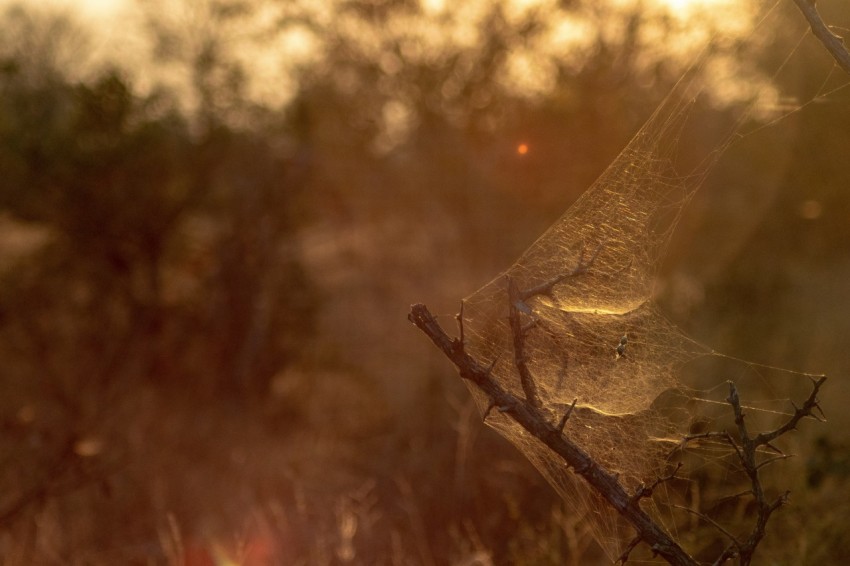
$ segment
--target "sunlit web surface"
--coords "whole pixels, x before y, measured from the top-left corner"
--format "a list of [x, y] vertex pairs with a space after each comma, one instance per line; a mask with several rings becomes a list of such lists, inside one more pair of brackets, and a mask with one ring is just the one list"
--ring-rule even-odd
[[[571, 208], [504, 273], [464, 300], [462, 324], [467, 351], [485, 367], [492, 364], [492, 377], [518, 398], [528, 398], [521, 384], [510, 314], [518, 316], [524, 329], [523, 359], [534, 380], [543, 409], [555, 423], [576, 400], [565, 434], [633, 492], [642, 483], [648, 485], [669, 471], [672, 455], [696, 419], [711, 421], [725, 410], [721, 385], [729, 378], [768, 382], [770, 369], [730, 359], [688, 339], [659, 312], [651, 300], [653, 280], [679, 214], [731, 138], [720, 142], [715, 152], [685, 175], [675, 171], [675, 152], [695, 99], [693, 81], [685, 78], [605, 172]], [[614, 560], [635, 533], [554, 454], [506, 415], [489, 406], [489, 401], [472, 385], [472, 391], [487, 422], [520, 449], [531, 460], [575, 512], [587, 518], [599, 543]], [[684, 384], [681, 371], [697, 359], [730, 361], [738, 366], [733, 375], [719, 369], [711, 384]], [[663, 489], [646, 509], [673, 533], [677, 523]], [[778, 402], [751, 411], [769, 414], [791, 407]], [[801, 375], [775, 370], [783, 375]]]

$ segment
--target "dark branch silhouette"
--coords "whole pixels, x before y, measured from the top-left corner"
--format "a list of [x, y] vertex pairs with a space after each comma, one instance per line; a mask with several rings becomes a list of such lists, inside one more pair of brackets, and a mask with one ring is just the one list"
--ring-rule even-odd
[[[412, 305], [408, 319], [428, 337], [458, 369], [460, 377], [475, 384], [490, 400], [484, 418], [495, 408], [512, 419], [557, 454], [636, 530], [637, 534], [617, 560], [621, 563], [626, 563], [632, 550], [641, 542], [647, 544], [655, 555], [660, 556], [670, 564], [694, 566], [698, 564], [667, 531], [640, 508], [640, 501], [651, 496], [657, 486], [674, 478], [681, 464], [671, 473], [631, 493], [620, 483], [617, 476], [594, 460], [564, 433], [564, 428], [575, 405], [575, 400], [557, 424], [549, 422], [549, 415], [542, 410], [531, 373], [522, 359], [524, 355], [523, 337], [527, 329], [520, 322], [518, 309], [512, 308], [510, 317], [514, 341], [515, 362], [519, 371], [525, 399], [518, 398], [492, 379], [491, 375], [495, 362], [485, 365], [468, 354], [462, 340], [448, 336], [424, 304]], [[767, 499], [761, 482], [760, 468], [777, 460], [776, 456], [759, 462], [759, 455], [765, 448], [784, 456], [771, 442], [780, 436], [794, 429], [805, 416], [823, 420], [815, 412], [822, 414], [816, 397], [826, 378], [820, 376], [813, 384], [811, 393], [801, 407], [794, 407], [794, 413], [779, 428], [752, 436], [747, 429], [744, 412], [734, 383], [729, 383], [730, 391], [727, 400], [733, 411], [737, 428], [737, 439], [727, 431], [708, 432], [684, 437], [679, 447], [701, 441], [722, 441], [733, 449], [750, 481], [750, 490], [737, 496], [751, 495], [756, 505], [755, 525], [746, 540], [741, 541], [713, 520], [694, 509], [681, 507], [708, 522], [731, 541], [714, 563], [719, 565], [737, 557], [742, 566], [750, 564], [753, 554], [765, 535], [765, 528], [772, 514], [787, 501], [788, 492], [772, 500]], [[508, 296], [512, 304], [522, 294], [509, 279]]]
[[[751, 435], [746, 424], [745, 415], [736, 386], [733, 382], [729, 382], [729, 394], [726, 401], [731, 405], [737, 429], [737, 439], [727, 432], [707, 433], [686, 437], [685, 443], [696, 440], [719, 439], [732, 447], [750, 482], [750, 489], [743, 495], [749, 495], [753, 498], [756, 508], [756, 520], [752, 530], [745, 541], [740, 541], [716, 523], [704, 515], [688, 509], [710, 523], [733, 541], [715, 563], [720, 564], [738, 555], [740, 565], [747, 565], [751, 563], [754, 552], [766, 533], [765, 528], [772, 513], [786, 503], [790, 492], [786, 492], [771, 501], [765, 494], [760, 475], [760, 469], [788, 456], [771, 444], [773, 440], [795, 429], [802, 418], [809, 417], [822, 421], [822, 413], [817, 396], [827, 377], [821, 376], [812, 380], [812, 390], [801, 408], [794, 405], [794, 413], [781, 425], [772, 431]], [[776, 452], [778, 456], [759, 458], [763, 448]]]
[[461, 342], [448, 336], [425, 305], [417, 304], [412, 306], [408, 319], [427, 335], [432, 341], [456, 366], [462, 378], [472, 382], [491, 399], [493, 405], [509, 416], [558, 455], [637, 530], [639, 537], [657, 553], [671, 564], [693, 566], [697, 564], [671, 536], [637, 505], [633, 504], [633, 497], [619, 482], [616, 476], [596, 462], [578, 446], [561, 433], [557, 424], [549, 423], [543, 414], [532, 403], [514, 396], [493, 380], [487, 368], [467, 353]]

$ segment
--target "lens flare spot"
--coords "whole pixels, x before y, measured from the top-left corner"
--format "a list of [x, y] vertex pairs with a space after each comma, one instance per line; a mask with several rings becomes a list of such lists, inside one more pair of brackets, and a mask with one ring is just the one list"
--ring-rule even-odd
[[517, 150], [516, 150], [519, 155], [525, 155], [527, 154], [529, 150], [529, 146], [525, 143], [521, 143], [517, 146]]
[[802, 218], [808, 220], [816, 220], [823, 214], [823, 206], [818, 200], [806, 200], [800, 204], [799, 213]]

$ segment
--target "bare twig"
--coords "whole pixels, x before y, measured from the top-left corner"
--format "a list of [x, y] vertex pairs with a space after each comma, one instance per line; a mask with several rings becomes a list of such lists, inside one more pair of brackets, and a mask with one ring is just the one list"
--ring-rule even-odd
[[571, 271], [565, 272], [545, 282], [530, 288], [523, 290], [519, 293], [519, 298], [523, 302], [532, 297], [538, 295], [550, 295], [556, 285], [568, 279], [585, 273], [592, 267], [603, 247], [600, 243], [593, 253], [591, 257], [585, 260], [585, 249], [583, 248], [580, 253], [576, 265]]
[[[823, 413], [820, 407], [817, 397], [820, 389], [826, 380], [826, 376], [821, 376], [816, 380], [812, 379], [812, 390], [802, 407], [798, 407], [794, 406], [795, 412], [789, 420], [781, 426], [775, 430], [757, 435], [753, 440], [757, 446], [767, 445], [780, 436], [792, 430], [795, 430], [800, 420], [806, 417], [811, 417], [823, 422]], [[815, 409], [819, 412], [819, 416], [814, 413]]]
[[[813, 411], [817, 410], [822, 413], [816, 396], [827, 377], [821, 376], [816, 380], [812, 378], [812, 390], [802, 407], [796, 407], [794, 412], [787, 421], [774, 430], [751, 436], [746, 425], [745, 416], [736, 386], [733, 382], [729, 382], [729, 395], [726, 401], [732, 406], [739, 437], [738, 443], [731, 444], [736, 447], [736, 452], [745, 472], [750, 480], [750, 491], [756, 505], [756, 522], [746, 541], [738, 546], [739, 563], [743, 566], [749, 565], [756, 548], [765, 535], [765, 527], [772, 513], [787, 502], [788, 492], [771, 501], [766, 498], [759, 471], [763, 467], [778, 459], [786, 458], [784, 454], [771, 444], [773, 440], [796, 428], [797, 424], [805, 417], [811, 417], [821, 420]], [[768, 447], [780, 455], [760, 462], [757, 458], [761, 447]]]
[[820, 41], [842, 69], [850, 75], [850, 53], [844, 43], [844, 39], [832, 32], [822, 19], [818, 11], [814, 0], [793, 0], [810, 25], [812, 32]]
[[764, 460], [757, 465], [757, 468], [760, 469], [765, 467], [778, 461], [789, 459], [790, 455], [781, 454], [768, 459]]
[[459, 313], [455, 317], [457, 322], [459, 335], [459, 339], [461, 344], [465, 344], [464, 325], [463, 320], [464, 310], [464, 306], [465, 302], [462, 299]]
[[655, 488], [659, 485], [675, 478], [675, 474], [681, 469], [682, 463], [678, 462], [674, 470], [666, 476], [657, 478], [649, 487], [642, 484], [637, 488], [631, 499], [631, 504], [636, 505], [641, 499], [651, 497]]
[[562, 433], [571, 414], [574, 409], [578, 399], [575, 397], [571, 404], [565, 413], [560, 420], [557, 427], [560, 433]]
[[519, 289], [513, 279], [507, 276], [509, 307], [509, 320], [512, 332], [515, 364], [520, 377], [520, 381], [527, 401], [536, 408], [543, 407], [537, 389], [527, 363], [528, 359], [525, 349], [525, 336], [532, 325], [523, 326], [519, 306], [522, 302]]
[[486, 421], [492, 410], [496, 405], [495, 401], [491, 399], [487, 407], [484, 412], [482, 419], [482, 421]]
[[719, 566], [723, 564], [728, 560], [732, 559], [736, 555], [737, 551], [736, 541], [728, 545], [716, 560], [712, 564], [712, 566]]
[[750, 495], [751, 492], [749, 490], [745, 490], [740, 492], [725, 496], [718, 499], [716, 503], [721, 503], [737, 499]]
[[632, 539], [625, 549], [617, 559], [614, 564], [619, 564], [623, 565], [627, 563], [631, 553], [637, 546], [641, 541], [640, 537], [636, 537]]
[[710, 524], [720, 532], [730, 539], [731, 543], [740, 550], [741, 544], [734, 535], [733, 535], [721, 525], [706, 515], [700, 512], [685, 506], [673, 504], [673, 507], [679, 509], [686, 511], [696, 516]]
[[[707, 516], [690, 509], [682, 508], [701, 517], [734, 541], [733, 547], [727, 548], [714, 564], [721, 564], [737, 555], [742, 566], [749, 565], [756, 548], [764, 537], [767, 523], [772, 513], [787, 502], [788, 492], [771, 501], [766, 497], [760, 475], [761, 469], [777, 461], [787, 459], [788, 455], [772, 444], [774, 440], [795, 429], [802, 419], [808, 417], [823, 420], [823, 415], [817, 396], [827, 377], [821, 376], [817, 379], [812, 378], [812, 390], [801, 407], [794, 405], [794, 413], [783, 423], [774, 430], [751, 435], [748, 428], [737, 388], [733, 382], [729, 382], [729, 394], [726, 400], [731, 406], [737, 431], [737, 440], [727, 431], [711, 431], [685, 436], [679, 448], [684, 448], [689, 442], [705, 440], [717, 440], [731, 446], [751, 484], [748, 491], [731, 496], [736, 498], [747, 495], [752, 497], [756, 506], [756, 519], [753, 528], [745, 541], [739, 541]], [[769, 451], [775, 455], [760, 459], [759, 455]]]
[[734, 449], [739, 458], [743, 458], [743, 454], [740, 447], [733, 437], [726, 431], [711, 431], [707, 432], [690, 435], [685, 436], [677, 448], [678, 449], [682, 449], [690, 442], [709, 439], [715, 439], [720, 440], [729, 445]]
[[[575, 266], [572, 270], [561, 274], [541, 284], [525, 289], [520, 289], [515, 281], [510, 275], [506, 275], [508, 289], [509, 311], [509, 320], [512, 333], [515, 363], [526, 400], [536, 408], [542, 408], [542, 403], [535, 383], [528, 366], [528, 356], [526, 350], [526, 333], [536, 325], [536, 318], [524, 326], [521, 314], [532, 315], [532, 308], [525, 302], [530, 298], [539, 295], [551, 295], [556, 285], [569, 278], [584, 274], [591, 268], [602, 249], [603, 245], [599, 244], [590, 258], [585, 259], [585, 249], [582, 248]], [[461, 345], [464, 341], [462, 321], [462, 307], [460, 318]]]

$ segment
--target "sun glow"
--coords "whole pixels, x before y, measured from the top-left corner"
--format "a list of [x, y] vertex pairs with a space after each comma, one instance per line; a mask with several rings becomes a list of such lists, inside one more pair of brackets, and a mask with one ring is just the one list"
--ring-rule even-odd
[[700, 9], [726, 4], [730, 4], [729, 0], [655, 0], [656, 3], [667, 8], [673, 13], [679, 15], [687, 15]]

